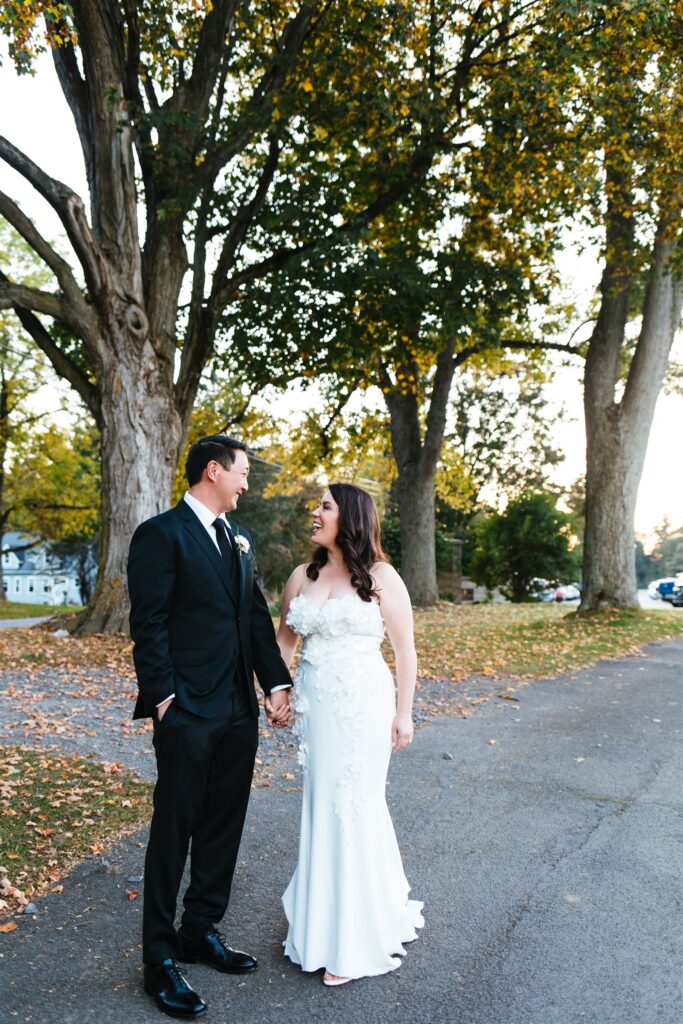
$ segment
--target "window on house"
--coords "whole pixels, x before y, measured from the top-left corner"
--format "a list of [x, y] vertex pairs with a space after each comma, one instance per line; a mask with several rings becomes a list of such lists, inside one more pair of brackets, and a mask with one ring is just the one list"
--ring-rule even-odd
[[3, 589], [6, 594], [8, 590], [8, 582], [5, 580], [3, 580]]
[[28, 587], [29, 593], [33, 593], [35, 588], [34, 587], [34, 581], [31, 577], [31, 579], [29, 579]]
[[46, 583], [43, 585], [43, 589], [44, 593], [50, 593], [52, 590], [52, 586], [50, 583]]
[[18, 577], [15, 581], [15, 593], [19, 593], [20, 591], [21, 585], [21, 581]]

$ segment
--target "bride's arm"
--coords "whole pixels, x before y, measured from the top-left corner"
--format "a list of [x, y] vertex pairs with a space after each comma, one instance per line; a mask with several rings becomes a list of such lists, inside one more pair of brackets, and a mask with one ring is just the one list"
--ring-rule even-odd
[[298, 640], [298, 636], [286, 623], [290, 603], [293, 597], [297, 595], [305, 578], [305, 564], [297, 567], [290, 576], [286, 584], [283, 592], [279, 627], [277, 633], [277, 642], [283, 659], [288, 668], [291, 666]]
[[373, 567], [372, 573], [380, 595], [380, 607], [396, 662], [397, 698], [396, 716], [392, 725], [392, 746], [395, 751], [401, 751], [412, 742], [413, 734], [412, 709], [417, 673], [417, 658], [414, 644], [412, 607], [407, 589], [395, 569], [386, 562]]

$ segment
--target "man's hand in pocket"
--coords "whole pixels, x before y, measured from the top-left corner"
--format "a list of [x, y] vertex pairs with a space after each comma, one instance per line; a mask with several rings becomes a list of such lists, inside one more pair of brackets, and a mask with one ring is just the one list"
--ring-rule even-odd
[[159, 705], [158, 705], [157, 709], [158, 721], [161, 722], [166, 711], [173, 701], [175, 697], [170, 697], [165, 701]]

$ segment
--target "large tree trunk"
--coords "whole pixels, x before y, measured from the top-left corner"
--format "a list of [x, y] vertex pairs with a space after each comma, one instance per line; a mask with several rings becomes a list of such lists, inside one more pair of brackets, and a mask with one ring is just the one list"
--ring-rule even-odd
[[126, 562], [131, 537], [138, 524], [168, 508], [183, 434], [180, 417], [174, 405], [172, 381], [168, 373], [161, 377], [159, 360], [148, 340], [141, 349], [126, 347], [119, 336], [112, 348], [123, 355], [121, 362], [103, 367], [101, 382], [102, 530], [98, 579], [92, 599], [78, 626], [77, 633], [127, 632], [129, 607], [126, 580]]
[[[381, 372], [385, 381], [385, 400], [390, 416], [393, 455], [398, 469], [397, 496], [401, 543], [401, 574], [414, 605], [427, 606], [436, 603], [439, 597], [436, 570], [435, 533], [435, 476], [444, 436], [447, 406], [456, 363], [453, 355], [454, 343], [451, 339], [437, 357], [423, 438], [420, 421], [420, 409], [416, 392], [391, 382], [387, 369], [383, 367]], [[400, 379], [418, 380], [418, 367], [413, 361], [405, 361]]]
[[433, 605], [438, 599], [435, 546], [434, 472], [420, 475], [418, 466], [408, 463], [399, 475], [396, 488], [402, 553], [401, 574], [408, 590], [413, 604], [417, 606]]
[[621, 401], [614, 401], [628, 308], [629, 289], [627, 283], [618, 279], [608, 262], [603, 279], [600, 316], [590, 345], [586, 366], [584, 399], [587, 441], [586, 492], [586, 514], [581, 612], [606, 607], [622, 608], [638, 606], [635, 560], [634, 514], [653, 415], [666, 370], [670, 349], [680, 322], [683, 290], [680, 274], [672, 262], [677, 247], [669, 227], [655, 242], [643, 307], [641, 330]]
[[635, 569], [635, 556], [634, 516], [640, 473], [634, 474], [630, 456], [625, 446], [620, 415], [614, 415], [601, 428], [595, 429], [587, 450], [586, 495], [586, 520], [584, 540], [582, 611], [606, 607], [626, 608], [638, 605]]

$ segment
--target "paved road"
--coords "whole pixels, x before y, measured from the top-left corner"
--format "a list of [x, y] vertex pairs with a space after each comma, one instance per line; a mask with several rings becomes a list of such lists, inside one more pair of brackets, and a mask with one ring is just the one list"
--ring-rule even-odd
[[[388, 795], [414, 896], [425, 900], [427, 925], [397, 973], [335, 989], [323, 989], [319, 975], [303, 975], [280, 956], [284, 923], [278, 899], [294, 865], [299, 791], [295, 785], [254, 793], [227, 932], [231, 940], [259, 953], [262, 965], [256, 976], [240, 981], [195, 965], [186, 972], [212, 1006], [206, 1020], [247, 1024], [538, 1024], [680, 1024], [683, 1014], [680, 958], [683, 947], [680, 908], [682, 816], [681, 764], [683, 640], [651, 645], [641, 657], [603, 663], [578, 673], [515, 690], [518, 701], [493, 700], [468, 719], [441, 718], [421, 729], [412, 748], [393, 762]], [[127, 879], [141, 873], [144, 834], [120, 843], [107, 857], [108, 867], [93, 860], [77, 868], [60, 895], [41, 901], [39, 918], [21, 920], [19, 930], [0, 937], [4, 1019], [59, 1024], [99, 1020], [116, 1024], [163, 1020], [139, 988], [139, 902], [126, 899]]]
[[672, 604], [659, 598], [655, 599], [650, 596], [647, 589], [638, 590], [638, 598], [640, 606], [645, 609], [652, 610], [672, 611], [680, 614], [683, 609], [674, 608]]
[[42, 616], [38, 617], [17, 619], [0, 619], [0, 629], [19, 628], [34, 626], [49, 620], [50, 616]]

